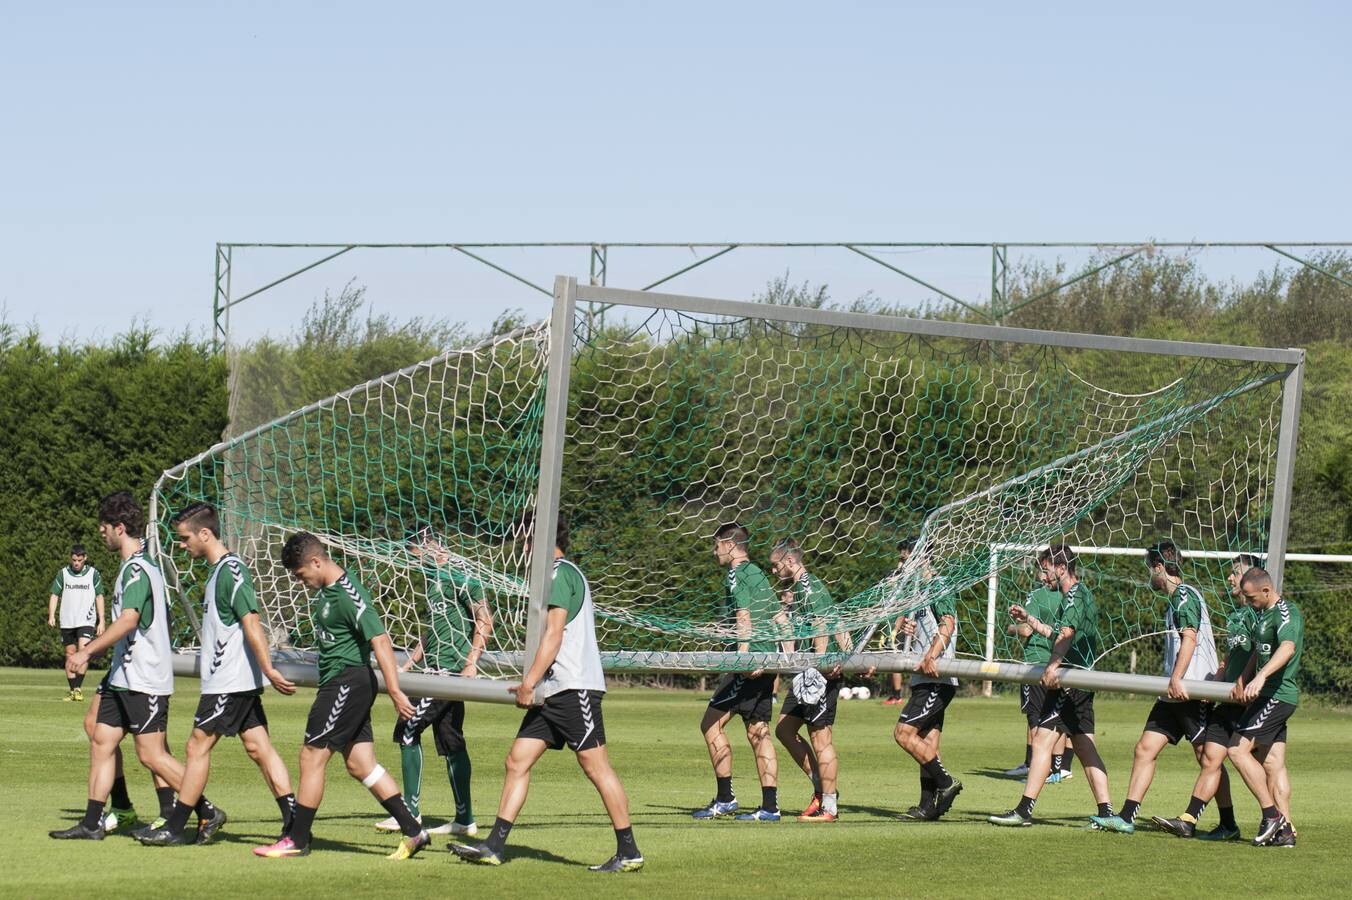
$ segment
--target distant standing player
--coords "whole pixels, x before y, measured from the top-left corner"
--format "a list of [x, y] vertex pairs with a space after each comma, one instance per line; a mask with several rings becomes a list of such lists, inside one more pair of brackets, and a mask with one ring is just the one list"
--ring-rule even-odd
[[[239, 737], [246, 754], [256, 763], [278, 806], [282, 819], [282, 832], [288, 827], [296, 804], [286, 767], [271, 742], [261, 697], [266, 678], [281, 694], [293, 694], [296, 687], [273, 666], [250, 571], [238, 556], [228, 551], [221, 539], [219, 517], [213, 505], [197, 501], [170, 518], [181, 548], [193, 559], [205, 559], [211, 567], [203, 596], [200, 665], [201, 695], [186, 749], [184, 776], [174, 808], [163, 827], [136, 835], [142, 844], [167, 847], [189, 843], [183, 832], [191, 813], [205, 787], [210, 770], [211, 752], [221, 737]], [[200, 826], [195, 843], [206, 843], [214, 833]], [[215, 829], [225, 823], [223, 813]]]
[[305, 531], [288, 537], [281, 551], [281, 564], [308, 589], [320, 591], [310, 606], [319, 651], [319, 687], [307, 722], [300, 759], [300, 781], [295, 811], [288, 831], [275, 843], [253, 849], [256, 856], [275, 859], [309, 855], [313, 823], [324, 794], [326, 767], [335, 751], [343, 755], [348, 773], [368, 789], [386, 811], [400, 823], [403, 838], [389, 859], [408, 859], [430, 843], [430, 838], [408, 809], [393, 779], [374, 757], [371, 712], [377, 692], [377, 680], [368, 662], [373, 651], [397, 714], [412, 719], [414, 709], [400, 689], [393, 647], [367, 590], [330, 557], [320, 539]]
[[[51, 583], [48, 604], [48, 627], [58, 627], [58, 605], [60, 633], [67, 659], [104, 631], [104, 598], [101, 575], [94, 567], [88, 565], [85, 547], [77, 543], [71, 549], [70, 564], [59, 571]], [[64, 701], [83, 701], [82, 686], [85, 674], [68, 675], [68, 692]]]
[[[813, 798], [797, 820], [805, 822], [836, 822], [838, 814], [837, 755], [831, 738], [842, 679], [840, 663], [836, 662], [816, 673], [802, 673], [794, 679], [776, 727], [776, 736], [813, 784]], [[829, 592], [820, 580], [809, 572], [803, 562], [803, 551], [795, 539], [784, 539], [773, 549], [770, 559], [772, 572], [783, 581], [789, 582], [789, 621], [809, 624], [816, 634], [812, 639], [812, 652], [825, 655], [834, 643], [837, 653], [849, 654], [854, 645], [848, 632], [829, 632], [835, 606]], [[809, 741], [804, 741], [800, 733], [806, 724]]]
[[449, 848], [464, 861], [486, 865], [501, 865], [506, 840], [527, 798], [531, 770], [548, 749], [572, 748], [579, 764], [600, 795], [614, 829], [617, 851], [607, 862], [588, 867], [591, 871], [611, 873], [633, 872], [641, 869], [645, 862], [634, 840], [625, 791], [609, 760], [602, 711], [605, 683], [595, 632], [595, 612], [588, 583], [580, 569], [565, 556], [569, 543], [569, 529], [563, 514], [558, 515], [553, 552], [554, 565], [544, 631], [537, 651], [515, 692], [517, 706], [527, 710], [506, 760], [506, 775], [495, 824], [486, 842], [474, 846], [452, 842]]
[[1290, 818], [1290, 782], [1286, 767], [1287, 722], [1296, 711], [1299, 701], [1297, 677], [1303, 648], [1303, 617], [1296, 605], [1281, 596], [1266, 570], [1253, 566], [1241, 578], [1241, 589], [1255, 612], [1254, 651], [1242, 676], [1238, 678], [1231, 697], [1247, 703], [1231, 740], [1229, 758], [1262, 807], [1262, 819], [1252, 845], [1294, 848], [1297, 836]]
[[954, 659], [956, 650], [956, 598], [925, 560], [920, 585], [929, 603], [908, 615], [904, 630], [912, 637], [912, 647], [924, 647], [923, 655], [910, 682], [910, 695], [893, 730], [896, 743], [916, 761], [920, 768], [920, 801], [904, 814], [907, 818], [923, 821], [935, 821], [947, 813], [963, 787], [945, 768], [941, 760], [940, 747], [946, 710], [957, 692], [958, 679], [941, 677], [937, 668], [937, 659]]
[[[420, 662], [429, 674], [454, 674], [469, 678], [477, 676], [477, 665], [493, 627], [493, 619], [480, 584], [461, 571], [448, 568], [449, 552], [423, 531], [411, 540], [411, 551], [433, 569], [427, 573], [429, 626], [399, 671], [408, 671]], [[454, 820], [428, 830], [430, 834], [477, 835], [471, 800], [471, 763], [464, 736], [465, 702], [414, 697], [414, 717], [397, 721], [393, 740], [399, 745], [405, 802], [420, 823], [423, 758], [422, 733], [432, 727], [436, 752], [445, 758], [455, 806]], [[399, 831], [399, 824], [392, 816], [376, 824], [377, 831]]]
[[[1205, 767], [1205, 734], [1209, 708], [1202, 701], [1189, 698], [1183, 680], [1211, 680], [1219, 665], [1208, 609], [1201, 591], [1183, 581], [1180, 552], [1171, 541], [1162, 541], [1146, 551], [1146, 563], [1152, 589], [1166, 595], [1163, 671], [1169, 680], [1166, 696], [1156, 700], [1136, 746], [1126, 799], [1118, 816], [1092, 819], [1101, 828], [1128, 834], [1134, 833], [1136, 815], [1153, 779], [1157, 759], [1164, 746], [1185, 740], [1191, 745], [1200, 766]], [[1229, 786], [1221, 769], [1222, 786], [1228, 803]]]
[[1061, 686], [1060, 673], [1063, 666], [1088, 669], [1093, 667], [1097, 646], [1097, 610], [1090, 590], [1077, 576], [1077, 557], [1067, 545], [1053, 545], [1039, 561], [1047, 583], [1054, 583], [1063, 596], [1053, 623], [1045, 622], [1018, 605], [1010, 607], [1010, 616], [1017, 622], [1026, 622], [1036, 632], [1053, 640], [1053, 647], [1039, 684], [1046, 690], [1034, 734], [1034, 753], [1023, 795], [1017, 807], [1003, 814], [989, 817], [990, 824], [1013, 827], [1032, 826], [1034, 806], [1051, 770], [1053, 752], [1063, 735], [1069, 735], [1097, 807], [1098, 817], [1113, 816], [1106, 767], [1098, 752], [1094, 737], [1094, 693]]
[[[694, 819], [705, 820], [736, 814], [739, 807], [732, 788], [732, 751], [724, 728], [734, 714], [741, 715], [755, 758], [761, 789], [761, 804], [755, 811], [736, 815], [739, 821], [777, 822], [781, 819], [777, 797], [777, 758], [770, 729], [774, 675], [757, 670], [749, 673], [728, 673], [719, 681], [700, 724], [716, 779], [716, 795], [707, 806], [691, 812]], [[714, 554], [719, 563], [727, 567], [727, 616], [740, 639], [737, 644], [739, 654], [775, 652], [775, 640], [750, 640], [755, 630], [770, 630], [781, 605], [763, 571], [749, 560], [749, 531], [735, 522], [721, 525], [714, 534]]]

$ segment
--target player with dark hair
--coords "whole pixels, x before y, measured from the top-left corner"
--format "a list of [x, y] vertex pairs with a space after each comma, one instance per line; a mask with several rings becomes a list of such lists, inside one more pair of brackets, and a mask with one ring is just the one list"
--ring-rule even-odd
[[506, 759], [506, 775], [496, 820], [488, 839], [477, 846], [451, 842], [450, 849], [464, 861], [488, 865], [501, 865], [507, 838], [525, 802], [532, 768], [548, 750], [567, 746], [575, 752], [578, 763], [601, 797], [616, 836], [616, 852], [608, 861], [588, 868], [592, 871], [611, 873], [639, 871], [645, 863], [633, 837], [626, 793], [608, 758], [602, 710], [605, 682], [595, 632], [595, 612], [588, 583], [578, 566], [566, 557], [569, 541], [567, 521], [561, 513], [557, 519], [553, 552], [554, 565], [544, 629], [539, 646], [518, 687], [512, 688], [518, 707], [528, 710]]
[[[426, 566], [428, 627], [399, 670], [408, 671], [422, 661], [424, 671], [431, 674], [456, 674], [468, 678], [477, 676], [477, 666], [493, 628], [493, 618], [480, 583], [463, 570], [449, 567], [450, 552], [425, 530], [415, 533], [409, 541], [410, 552]], [[423, 762], [422, 733], [431, 727], [437, 753], [446, 759], [447, 772], [455, 805], [455, 819], [428, 830], [430, 834], [476, 835], [478, 830], [472, 810], [471, 787], [472, 768], [464, 737], [465, 702], [413, 697], [414, 718], [397, 720], [393, 738], [400, 749], [404, 796], [412, 814], [421, 822], [421, 795]], [[392, 816], [376, 824], [377, 831], [395, 831], [400, 826]]]
[[[1239, 840], [1242, 835], [1235, 817], [1229, 783], [1223, 766], [1242, 707], [1227, 702], [1209, 706], [1200, 763], [1201, 767], [1187, 809], [1177, 818], [1151, 817], [1156, 826], [1179, 837], [1213, 841]], [[1240, 582], [1244, 573], [1258, 564], [1257, 557], [1241, 553], [1231, 563], [1227, 579], [1236, 604], [1226, 619], [1228, 655], [1216, 673], [1216, 680], [1242, 676], [1253, 650], [1253, 627], [1256, 621], [1254, 612], [1240, 589]], [[1209, 832], [1197, 833], [1197, 825], [1204, 808], [1215, 797], [1221, 822]]]
[[987, 820], [995, 825], [1019, 827], [1033, 825], [1032, 810], [1052, 768], [1052, 754], [1062, 735], [1069, 735], [1101, 817], [1113, 816], [1106, 767], [1098, 752], [1094, 737], [1094, 693], [1061, 686], [1061, 667], [1092, 668], [1097, 646], [1097, 611], [1091, 592], [1077, 576], [1077, 557], [1067, 545], [1053, 545], [1039, 563], [1046, 579], [1061, 591], [1062, 599], [1053, 624], [1043, 621], [1018, 605], [1011, 606], [1010, 615], [1018, 623], [1026, 622], [1032, 630], [1053, 640], [1052, 650], [1040, 681], [1045, 693], [1034, 736], [1034, 752], [1023, 796], [1017, 806], [1003, 815], [992, 816]]
[[894, 729], [894, 740], [919, 766], [920, 800], [903, 815], [919, 821], [934, 821], [945, 815], [964, 786], [943, 767], [940, 748], [946, 710], [956, 694], [958, 679], [941, 677], [937, 667], [938, 658], [954, 659], [956, 650], [956, 597], [930, 566], [927, 558], [922, 560], [919, 578], [911, 591], [922, 594], [927, 602], [907, 615], [904, 627], [914, 647], [924, 647], [923, 655], [910, 682], [910, 694]]
[[322, 542], [314, 534], [299, 532], [288, 538], [281, 551], [281, 564], [308, 589], [320, 591], [310, 608], [319, 649], [319, 686], [307, 723], [300, 758], [300, 782], [294, 814], [287, 832], [273, 844], [254, 848], [255, 855], [267, 858], [284, 858], [309, 855], [313, 822], [324, 793], [325, 769], [335, 750], [343, 755], [348, 773], [370, 791], [384, 809], [400, 823], [403, 838], [389, 859], [408, 859], [430, 843], [430, 837], [408, 809], [393, 779], [374, 757], [371, 716], [378, 685], [368, 659], [374, 653], [396, 712], [403, 718], [412, 718], [413, 708], [399, 687], [398, 670], [392, 644], [365, 588], [329, 556]]
[[1179, 549], [1166, 539], [1147, 550], [1145, 559], [1152, 589], [1166, 596], [1163, 669], [1169, 680], [1166, 696], [1158, 699], [1152, 709], [1136, 746], [1126, 799], [1118, 816], [1092, 819], [1101, 828], [1127, 834], [1134, 834], [1136, 813], [1153, 779], [1157, 758], [1165, 745], [1188, 740], [1200, 765], [1204, 766], [1204, 740], [1209, 710], [1202, 702], [1189, 697], [1182, 680], [1209, 680], [1214, 678], [1219, 664], [1209, 615], [1202, 592], [1183, 581]]
[[[211, 567], [203, 597], [200, 665], [201, 695], [185, 752], [185, 772], [175, 807], [162, 828], [149, 830], [136, 836], [144, 845], [165, 846], [187, 844], [183, 829], [208, 779], [213, 749], [221, 737], [239, 737], [246, 754], [258, 767], [278, 805], [285, 832], [296, 805], [288, 771], [271, 742], [262, 697], [265, 677], [281, 694], [293, 694], [296, 687], [273, 666], [251, 573], [241, 558], [228, 551], [221, 539], [218, 513], [212, 505], [196, 501], [170, 518], [181, 548], [193, 559], [204, 559]], [[195, 843], [207, 843], [225, 822], [223, 813], [217, 822], [200, 822]]]
[[1262, 820], [1252, 843], [1256, 846], [1295, 847], [1296, 833], [1290, 818], [1290, 784], [1286, 764], [1287, 722], [1297, 709], [1299, 698], [1297, 677], [1303, 648], [1303, 617], [1299, 609], [1279, 593], [1269, 573], [1256, 566], [1243, 573], [1241, 591], [1255, 611], [1254, 650], [1242, 674], [1236, 679], [1232, 697], [1247, 704], [1231, 738], [1229, 758], [1262, 808]]
[[[104, 631], [104, 598], [101, 574], [89, 564], [85, 547], [78, 543], [72, 546], [69, 565], [59, 571], [50, 584], [48, 606], [48, 627], [58, 627], [58, 606], [60, 632], [65, 656], [68, 657]], [[65, 701], [83, 701], [82, 687], [84, 674], [68, 675], [68, 690]]]
[[[776, 736], [813, 784], [813, 797], [797, 820], [805, 822], [836, 822], [838, 815], [837, 757], [831, 736], [842, 679], [839, 660], [795, 676], [776, 728]], [[792, 586], [781, 595], [785, 606], [785, 622], [797, 628], [806, 625], [814, 632], [811, 642], [813, 653], [826, 655], [834, 642], [836, 653], [847, 654], [853, 650], [852, 638], [846, 630], [831, 632], [834, 604], [830, 594], [820, 580], [808, 571], [803, 561], [803, 551], [796, 540], [789, 538], [779, 542], [771, 553], [770, 562], [773, 575]], [[804, 741], [800, 733], [805, 724], [808, 730], [808, 740]]]
[[[125, 735], [131, 732], [140, 763], [166, 784], [168, 798], [181, 785], [184, 767], [169, 753], [165, 739], [169, 704], [173, 683], [166, 589], [161, 571], [145, 553], [143, 537], [145, 521], [140, 504], [126, 491], [110, 494], [101, 501], [98, 513], [100, 535], [108, 549], [117, 552], [123, 561], [115, 582], [111, 624], [100, 635], [67, 658], [67, 673], [85, 673], [91, 657], [112, 647], [112, 664], [101, 688], [95, 728], [91, 740], [88, 800], [84, 818], [70, 829], [50, 832], [52, 838], [99, 840], [104, 838], [103, 812], [117, 777], [117, 749]], [[205, 829], [212, 833], [225, 821], [225, 814], [201, 796], [194, 807]]]
[[[1027, 736], [1024, 761], [1021, 765], [1005, 771], [1008, 776], [1026, 777], [1032, 760], [1034, 734], [1045, 697], [1045, 689], [1039, 684], [1022, 684], [1020, 688], [1020, 708], [1027, 721]], [[1028, 594], [1022, 606], [1028, 616], [1044, 621], [1053, 621], [1061, 602], [1061, 594], [1040, 564], [1035, 566], [1038, 586]], [[1020, 637], [1023, 642], [1023, 663], [1031, 665], [1044, 665], [1049, 661], [1053, 643], [1050, 638], [1033, 630], [1025, 620], [1021, 622], [1012, 622], [1006, 631]], [[1073, 748], [1068, 736], [1064, 736], [1053, 751], [1052, 770], [1048, 777], [1049, 783], [1059, 783], [1072, 777]], [[1049, 550], [1043, 549], [1035, 561], [1036, 565], [1049, 557]]]
[[[779, 822], [780, 818], [777, 796], [777, 758], [768, 723], [771, 717], [774, 676], [758, 669], [749, 673], [727, 673], [718, 683], [700, 725], [716, 778], [716, 795], [708, 805], [692, 812], [692, 817], [701, 821], [736, 814], [739, 807], [732, 788], [732, 752], [724, 727], [735, 713], [742, 717], [756, 761], [762, 795], [761, 804], [755, 811], [736, 815], [739, 821]], [[736, 635], [739, 654], [775, 652], [776, 641], [750, 638], [757, 630], [771, 629], [780, 604], [764, 572], [749, 559], [749, 531], [737, 523], [722, 524], [714, 534], [713, 551], [719, 563], [727, 567], [727, 616]]]

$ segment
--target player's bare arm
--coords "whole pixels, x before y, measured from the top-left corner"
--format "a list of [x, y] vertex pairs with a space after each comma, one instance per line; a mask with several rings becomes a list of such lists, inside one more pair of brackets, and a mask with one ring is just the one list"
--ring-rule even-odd
[[390, 697], [399, 716], [405, 719], [413, 718], [415, 711], [405, 694], [400, 690], [398, 680], [398, 667], [394, 654], [393, 646], [388, 634], [382, 634], [371, 638], [371, 647], [385, 681], [386, 692]]
[[112, 625], [105, 629], [104, 633], [67, 657], [66, 670], [72, 675], [83, 674], [87, 671], [90, 659], [116, 644], [121, 638], [130, 633], [137, 627], [140, 619], [139, 611], [127, 608]]
[[562, 607], [550, 607], [547, 614], [545, 631], [532, 664], [522, 679], [520, 686], [507, 689], [516, 696], [516, 705], [521, 708], [527, 708], [534, 705], [534, 690], [553, 664], [561, 647], [567, 620], [567, 610]]
[[240, 620], [245, 638], [253, 652], [263, 674], [277, 691], [285, 695], [295, 694], [296, 686], [286, 678], [273, 664], [267, 638], [257, 613], [249, 612]]

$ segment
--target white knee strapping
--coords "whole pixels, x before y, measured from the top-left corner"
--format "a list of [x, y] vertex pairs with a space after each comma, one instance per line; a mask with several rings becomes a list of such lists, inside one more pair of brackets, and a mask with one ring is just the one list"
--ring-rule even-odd
[[366, 777], [362, 779], [362, 784], [369, 789], [375, 785], [386, 772], [385, 768], [378, 763]]

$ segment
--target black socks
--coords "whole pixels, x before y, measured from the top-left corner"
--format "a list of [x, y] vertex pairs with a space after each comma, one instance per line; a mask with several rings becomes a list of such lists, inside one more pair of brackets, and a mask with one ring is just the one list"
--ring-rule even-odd
[[403, 835], [407, 837], [414, 837], [421, 833], [423, 827], [410, 812], [401, 794], [397, 793], [380, 802], [382, 807], [394, 817], [399, 824]]
[[778, 812], [777, 793], [777, 787], [768, 787], [762, 786], [762, 797], [761, 808], [767, 811], [774, 812]]
[[[1195, 821], [1199, 820], [1207, 804], [1195, 795], [1191, 797], [1185, 813]], [[1230, 813], [1233, 814], [1232, 808]]]
[[732, 777], [716, 777], [717, 788], [716, 793], [716, 800], [721, 803], [725, 803], [732, 802], [735, 798], [732, 788]]
[[81, 825], [88, 830], [93, 830], [100, 827], [102, 817], [105, 803], [100, 801], [88, 800], [86, 811], [84, 817], [81, 821]]
[[1220, 818], [1220, 825], [1228, 829], [1238, 830], [1238, 824], [1235, 818], [1234, 812], [1234, 808], [1232, 807], [1219, 807], [1218, 810]]
[[166, 829], [176, 834], [183, 833], [193, 808], [177, 800], [171, 813], [167, 818], [166, 823]]
[[1024, 795], [1014, 810], [1025, 819], [1031, 818], [1036, 802], [1036, 798]]
[[295, 812], [296, 801], [294, 793], [275, 798], [278, 807], [282, 817], [283, 825], [282, 832], [285, 833], [289, 830], [290, 824]]
[[110, 794], [110, 801], [113, 808], [121, 810], [132, 809], [132, 803], [127, 792], [126, 782], [125, 777], [115, 777]]
[[1129, 799], [1126, 800], [1119, 814], [1122, 819], [1129, 823], [1133, 824], [1140, 805], [1139, 801], [1133, 801]]
[[156, 787], [155, 790], [159, 805], [159, 817], [167, 819], [173, 810], [175, 801], [175, 793], [173, 789], [169, 787]]
[[288, 834], [297, 848], [304, 849], [310, 845], [312, 837], [312, 828], [317, 809], [298, 804], [295, 808], [292, 822]]
[[923, 808], [933, 806], [936, 799], [936, 787], [934, 779], [926, 774], [922, 768], [920, 776], [920, 784], [921, 792], [919, 805]]
[[633, 838], [632, 827], [627, 827], [622, 829], [615, 829], [617, 845], [616, 855], [628, 859], [639, 858], [641, 855]]
[[944, 768], [938, 756], [921, 766], [926, 775], [932, 779], [936, 790], [943, 790], [952, 786], [954, 780]]
[[500, 855], [504, 850], [508, 835], [513, 827], [513, 823], [498, 816], [484, 844], [494, 853]]
[[1097, 816], [1105, 818], [1111, 817], [1114, 814], [1110, 803], [1099, 803], [1097, 806]]

